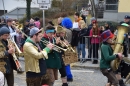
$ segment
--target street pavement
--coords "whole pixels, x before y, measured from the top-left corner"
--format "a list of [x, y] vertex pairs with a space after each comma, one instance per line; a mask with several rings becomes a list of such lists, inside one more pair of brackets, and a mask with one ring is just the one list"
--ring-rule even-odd
[[[73, 80], [74, 78], [73, 82], [68, 82], [69, 86], [105, 86], [105, 84], [107, 81], [106, 77], [104, 77], [98, 69], [96, 69], [82, 68], [72, 67]], [[15, 72], [14, 76], [15, 74], [15, 85], [13, 86], [26, 86], [25, 76], [25, 72], [24, 74], [18, 74]], [[57, 79], [54, 85], [55, 86], [62, 86], [62, 83], [60, 77], [60, 73], [59, 76], [58, 81]]]
[[[77, 62], [70, 65], [73, 67], [71, 67], [73, 76], [73, 82], [68, 82], [69, 86], [105, 86], [106, 82], [107, 82], [107, 78], [101, 74], [99, 67], [99, 63], [97, 64], [92, 64], [92, 61], [88, 61], [84, 63]], [[15, 80], [15, 85], [13, 86], [26, 86], [26, 75], [25, 73], [21, 74], [17, 74], [16, 70], [15, 72], [14, 70], [14, 75], [15, 77], [14, 82]], [[60, 78], [60, 74], [57, 76], [59, 77], [58, 80], [55, 81], [54, 86], [62, 86], [62, 83]], [[20, 58], [20, 62], [23, 68], [24, 71], [24, 58]], [[7, 86], [7, 85], [8, 84], [4, 85]], [[130, 86], [130, 85], [126, 85], [129, 86]]]
[[[74, 78], [73, 82], [68, 82], [69, 86], [105, 86], [106, 81], [107, 83], [106, 77], [103, 76], [98, 68], [96, 68], [96, 66], [99, 67], [96, 65], [100, 65], [99, 64], [93, 65], [92, 62], [88, 61], [90, 62], [82, 63], [80, 63], [78, 62], [71, 65], [72, 66], [76, 65], [74, 64], [78, 65], [81, 65], [82, 67], [77, 67], [79, 66], [72, 67], [72, 68], [73, 80]], [[15, 80], [15, 85], [13, 86], [26, 86], [26, 78], [25, 80], [26, 75], [25, 73], [21, 74], [17, 74], [16, 70], [15, 72], [14, 70], [14, 75], [15, 77], [14, 82]], [[61, 86], [62, 84], [60, 77], [60, 74], [58, 74], [58, 78], [59, 76], [58, 81], [57, 79], [54, 85], [55, 86]], [[24, 59], [22, 58], [20, 58], [20, 62], [24, 70]], [[82, 65], [87, 66], [88, 64], [92, 66], [90, 67], [84, 67]], [[6, 84], [5, 86], [7, 86]]]

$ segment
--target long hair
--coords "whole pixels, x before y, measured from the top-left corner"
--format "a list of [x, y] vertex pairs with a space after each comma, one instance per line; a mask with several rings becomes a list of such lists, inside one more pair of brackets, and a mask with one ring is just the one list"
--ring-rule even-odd
[[96, 25], [95, 29], [93, 26], [92, 29], [92, 34], [94, 35], [98, 35], [99, 33], [98, 24], [97, 23], [93, 23], [93, 25]]

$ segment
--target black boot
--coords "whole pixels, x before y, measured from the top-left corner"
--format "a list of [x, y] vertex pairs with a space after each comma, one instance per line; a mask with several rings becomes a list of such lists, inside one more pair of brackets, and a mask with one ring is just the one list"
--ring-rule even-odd
[[123, 79], [119, 80], [119, 85], [122, 86], [126, 86], [123, 80], [121, 80]]
[[68, 83], [63, 83], [62, 86], [68, 86]]

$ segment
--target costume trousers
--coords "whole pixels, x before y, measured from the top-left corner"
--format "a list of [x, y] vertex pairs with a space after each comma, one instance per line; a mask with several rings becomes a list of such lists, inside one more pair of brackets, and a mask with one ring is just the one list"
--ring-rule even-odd
[[67, 79], [72, 79], [73, 77], [71, 71], [70, 65], [67, 65], [65, 66], [66, 68]]
[[14, 86], [14, 76], [13, 69], [11, 69], [9, 74], [5, 74], [5, 77], [7, 81], [7, 85], [10, 86]]

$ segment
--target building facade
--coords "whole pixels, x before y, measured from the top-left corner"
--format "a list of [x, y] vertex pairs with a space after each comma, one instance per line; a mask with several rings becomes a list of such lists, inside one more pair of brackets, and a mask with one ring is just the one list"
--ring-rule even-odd
[[[0, 5], [1, 3], [0, 8], [0, 17], [5, 17], [18, 19], [23, 17], [26, 13], [26, 0], [0, 0]], [[31, 13], [33, 13], [37, 11], [38, 11], [39, 7], [39, 4], [37, 4], [37, 0], [32, 0], [31, 5]], [[4, 16], [4, 9], [5, 11], [6, 14]]]
[[103, 19], [110, 21], [122, 21], [123, 20], [125, 15], [130, 15], [130, 8], [129, 10], [130, 6], [130, 0], [105, 0], [105, 4], [104, 8], [105, 8], [104, 12]]

